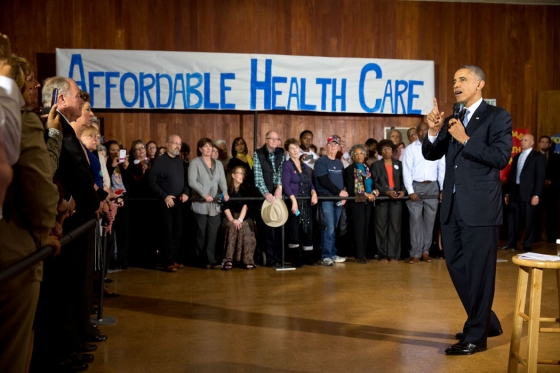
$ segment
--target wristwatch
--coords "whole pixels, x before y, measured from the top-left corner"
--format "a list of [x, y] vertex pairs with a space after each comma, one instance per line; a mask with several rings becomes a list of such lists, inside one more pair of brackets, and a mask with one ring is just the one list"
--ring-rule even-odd
[[243, 221], [243, 219], [242, 218], [238, 218], [237, 220], [242, 223]]
[[378, 194], [377, 190], [374, 189], [372, 192], [374, 196], [377, 196]]

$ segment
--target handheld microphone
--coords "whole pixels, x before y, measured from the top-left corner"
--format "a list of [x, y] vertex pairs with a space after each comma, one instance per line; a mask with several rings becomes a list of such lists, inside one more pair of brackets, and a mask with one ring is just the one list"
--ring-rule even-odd
[[463, 103], [454, 103], [453, 108], [453, 118], [460, 120], [460, 116], [465, 107]]

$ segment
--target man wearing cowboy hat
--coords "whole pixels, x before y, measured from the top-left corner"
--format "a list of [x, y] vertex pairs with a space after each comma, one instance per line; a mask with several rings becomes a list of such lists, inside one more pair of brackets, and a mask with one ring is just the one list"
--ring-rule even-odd
[[283, 149], [278, 147], [280, 140], [278, 133], [272, 130], [265, 134], [266, 142], [264, 146], [256, 150], [253, 157], [254, 161], [253, 169], [256, 188], [266, 200], [263, 205], [262, 212], [263, 219], [266, 217], [270, 220], [265, 227], [267, 265], [276, 266], [280, 263], [281, 247], [281, 224], [276, 226], [268, 224], [273, 220], [276, 221], [280, 218], [277, 214], [279, 210], [277, 208], [279, 204], [275, 204], [275, 199], [282, 199], [282, 177]]

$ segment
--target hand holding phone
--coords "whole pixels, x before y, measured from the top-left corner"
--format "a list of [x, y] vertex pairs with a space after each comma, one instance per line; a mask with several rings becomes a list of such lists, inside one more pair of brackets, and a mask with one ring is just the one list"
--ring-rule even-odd
[[58, 92], [59, 92], [58, 88], [54, 88], [52, 93], [51, 102], [51, 109], [56, 103], [57, 105], [58, 96]]
[[125, 149], [121, 149], [119, 152], [119, 163], [121, 163], [125, 161], [126, 157], [126, 151]]

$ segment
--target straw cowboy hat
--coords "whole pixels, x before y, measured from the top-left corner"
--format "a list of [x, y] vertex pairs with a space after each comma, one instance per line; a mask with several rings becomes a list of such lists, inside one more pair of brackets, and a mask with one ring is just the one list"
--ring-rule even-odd
[[265, 224], [271, 227], [279, 227], [286, 223], [288, 218], [289, 214], [288, 210], [283, 200], [275, 198], [273, 204], [269, 203], [266, 199], [263, 203], [261, 211], [261, 216]]

